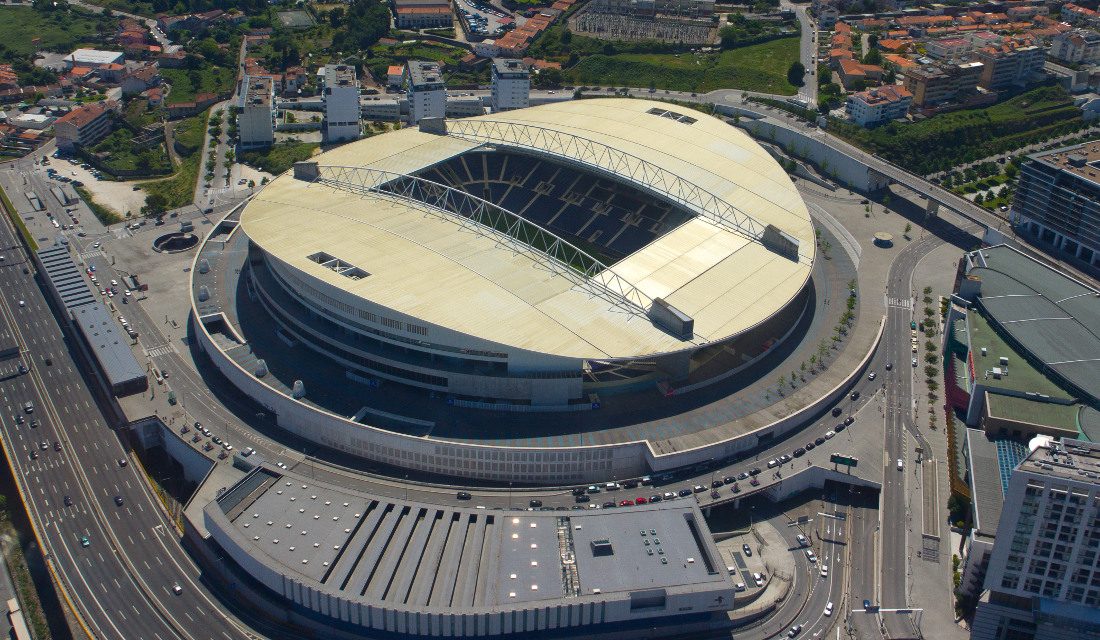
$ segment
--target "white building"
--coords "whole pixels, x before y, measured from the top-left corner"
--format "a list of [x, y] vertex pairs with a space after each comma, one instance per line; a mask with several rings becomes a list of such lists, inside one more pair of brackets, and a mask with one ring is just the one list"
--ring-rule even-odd
[[870, 127], [885, 123], [905, 116], [913, 100], [912, 93], [903, 87], [894, 85], [888, 85], [848, 95], [846, 106], [846, 113], [853, 122], [864, 127]]
[[1093, 31], [1082, 29], [1077, 29], [1056, 36], [1052, 39], [1049, 53], [1051, 57], [1065, 62], [1077, 64], [1092, 64], [1100, 62], [1100, 34]]
[[[1100, 600], [1100, 444], [1066, 438], [1057, 441], [1041, 435], [1032, 441], [1030, 454], [1012, 471], [984, 583], [985, 591], [975, 613], [971, 638], [975, 640], [991, 640], [1009, 637], [1025, 637], [1039, 640], [1100, 638], [1100, 626], [1097, 622]], [[1008, 628], [1021, 635], [1005, 635]]]
[[409, 60], [405, 68], [405, 75], [404, 79], [409, 105], [408, 123], [414, 124], [427, 117], [446, 117], [446, 89], [442, 73], [438, 63], [425, 61]]
[[485, 106], [481, 98], [476, 96], [448, 96], [446, 99], [446, 105], [445, 114], [447, 118], [458, 118], [478, 116], [486, 113]]
[[358, 139], [361, 131], [359, 120], [360, 116], [359, 93], [354, 65], [325, 65], [323, 78], [324, 120], [323, 132], [326, 142], [331, 142]]
[[75, 50], [65, 58], [65, 64], [67, 69], [74, 67], [88, 67], [93, 69], [112, 64], [122, 64], [124, 60], [124, 56], [123, 52], [91, 49], [82, 49]]
[[392, 98], [375, 98], [363, 100], [361, 104], [361, 115], [364, 120], [375, 121], [397, 121], [401, 119], [401, 106], [399, 100]]
[[274, 83], [272, 77], [262, 76], [245, 76], [245, 90], [242, 94], [238, 123], [241, 147], [246, 148], [268, 146], [274, 143], [275, 126], [274, 121]]
[[491, 76], [491, 105], [493, 112], [497, 112], [528, 107], [530, 103], [530, 69], [520, 60], [496, 58], [492, 61]]

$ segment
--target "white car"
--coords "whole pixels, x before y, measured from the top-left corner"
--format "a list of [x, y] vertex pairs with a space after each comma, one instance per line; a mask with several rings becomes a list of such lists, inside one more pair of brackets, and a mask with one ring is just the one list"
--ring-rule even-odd
[[877, 372], [870, 372], [868, 375], [868, 380], [873, 381], [875, 380], [877, 376]]
[[18, 302], [18, 306], [21, 307], [21, 308], [26, 306], [26, 304], [24, 300], [19, 300]]
[[918, 366], [918, 363], [917, 358], [912, 358], [912, 367], [914, 367], [914, 368]]
[[828, 566], [826, 565], [822, 565], [820, 569], [820, 573], [821, 577], [825, 578], [828, 577]]
[[110, 283], [112, 287], [117, 287], [118, 285], [118, 283], [116, 279], [112, 279], [111, 278]]
[[738, 582], [735, 586], [735, 591], [738, 592], [742, 592], [746, 590], [746, 585], [742, 582]]
[[97, 249], [101, 247], [101, 242], [97, 241], [95, 242], [94, 242], [92, 246]]
[[807, 539], [803, 534], [799, 534], [795, 537], [800, 547], [807, 547], [808, 543]]
[[764, 576], [760, 573], [752, 573], [752, 577], [755, 583], [758, 588], [764, 586]]
[[835, 431], [829, 430], [831, 431], [827, 431], [824, 435], [825, 439], [828, 440], [835, 436], [836, 435]]
[[897, 458], [897, 468], [899, 471], [903, 470], [904, 462], [903, 464], [903, 459], [899, 458], [898, 460]]
[[833, 611], [834, 603], [830, 601], [827, 604], [823, 612], [824, 616], [829, 617]]

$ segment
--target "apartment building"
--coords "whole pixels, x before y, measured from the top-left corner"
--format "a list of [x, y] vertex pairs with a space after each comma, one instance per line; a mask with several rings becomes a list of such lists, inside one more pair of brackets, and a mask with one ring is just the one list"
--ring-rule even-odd
[[1100, 34], [1090, 30], [1080, 29], [1075, 30], [1060, 34], [1052, 38], [1049, 53], [1051, 57], [1064, 62], [1074, 64], [1092, 64], [1100, 62]]
[[888, 85], [848, 95], [846, 106], [846, 113], [849, 119], [862, 127], [873, 127], [905, 116], [913, 100], [912, 93], [903, 87], [892, 85]]
[[445, 84], [440, 66], [437, 62], [409, 60], [405, 68], [405, 77], [404, 82], [409, 105], [408, 116], [408, 123], [415, 124], [425, 117], [445, 117], [447, 105]]
[[1100, 444], [1068, 438], [1057, 440], [1040, 436], [1032, 441], [1029, 453], [1011, 473], [996, 537], [985, 574], [984, 588], [971, 629], [972, 640], [1000, 640], [1010, 638], [1025, 638], [1037, 640], [1100, 639], [1100, 490]]
[[360, 117], [359, 90], [354, 65], [325, 65], [323, 78], [324, 82], [323, 96], [324, 104], [324, 116], [323, 129], [325, 140], [331, 142], [356, 139], [360, 137]]
[[497, 58], [492, 61], [491, 74], [491, 104], [493, 112], [497, 112], [528, 107], [530, 103], [530, 70], [526, 64], [518, 60]]
[[103, 102], [98, 102], [73, 108], [70, 112], [54, 121], [55, 136], [58, 148], [65, 151], [72, 151], [76, 145], [86, 147], [94, 144], [108, 135], [112, 128], [112, 119], [111, 104]]
[[1035, 46], [1023, 46], [1015, 47], [1007, 45], [1002, 47], [989, 47], [981, 49], [977, 52], [977, 58], [984, 66], [979, 85], [988, 90], [1000, 90], [1014, 85], [1025, 86], [1030, 83], [1033, 75], [1042, 71], [1046, 59], [1045, 50]]
[[245, 76], [245, 89], [242, 93], [238, 123], [240, 143], [243, 148], [268, 146], [274, 143], [275, 120], [274, 95], [274, 79], [267, 76]]
[[926, 65], [906, 70], [904, 77], [904, 86], [912, 94], [912, 104], [922, 107], [935, 105], [954, 100], [974, 91], [979, 83], [984, 65], [979, 62], [966, 62], [968, 63], [951, 64]]
[[973, 49], [973, 45], [969, 39], [960, 37], [954, 37], [931, 40], [924, 42], [928, 56], [938, 59], [956, 59], [968, 53]]
[[1011, 220], [1019, 233], [1025, 233], [1056, 250], [1091, 265], [1100, 266], [1100, 143], [1093, 142], [1034, 154], [1021, 167], [1020, 177], [1011, 215]]

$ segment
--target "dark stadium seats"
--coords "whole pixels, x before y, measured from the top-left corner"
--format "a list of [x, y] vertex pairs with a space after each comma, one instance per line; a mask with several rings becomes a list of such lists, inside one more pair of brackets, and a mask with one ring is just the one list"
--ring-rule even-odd
[[421, 177], [461, 190], [498, 205], [549, 230], [606, 261], [613, 262], [635, 251], [690, 218], [691, 214], [659, 201], [633, 187], [594, 173], [586, 173], [574, 167], [518, 153], [478, 150], [457, 156], [420, 172]]

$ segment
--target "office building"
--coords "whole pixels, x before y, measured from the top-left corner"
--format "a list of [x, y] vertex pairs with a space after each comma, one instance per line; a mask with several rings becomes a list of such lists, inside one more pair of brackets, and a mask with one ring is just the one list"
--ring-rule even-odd
[[410, 124], [418, 123], [421, 119], [429, 117], [446, 117], [446, 91], [445, 84], [440, 66], [437, 62], [409, 60], [405, 68], [405, 84], [409, 105], [408, 120]]
[[262, 76], [245, 76], [245, 90], [242, 95], [238, 124], [241, 147], [247, 148], [268, 146], [274, 143], [275, 120], [274, 99], [274, 83], [272, 77]]
[[360, 111], [358, 86], [354, 65], [340, 65], [326, 65], [324, 71], [324, 89], [323, 93], [324, 105], [324, 118], [323, 129], [326, 142], [335, 142], [360, 138]]
[[1067, 438], [1057, 440], [1041, 436], [1031, 442], [1028, 454], [1011, 473], [1005, 493], [996, 540], [989, 556], [982, 594], [971, 629], [972, 640], [1032, 639], [1037, 640], [1100, 639], [1100, 470], [1100, 444]]
[[888, 85], [848, 95], [846, 106], [846, 111], [848, 118], [858, 125], [865, 127], [873, 127], [905, 116], [913, 99], [912, 94], [902, 86]]
[[1018, 187], [1011, 214], [1011, 220], [1018, 230], [1051, 247], [1056, 251], [1073, 257], [1089, 265], [1100, 267], [1100, 145], [1094, 142], [1034, 154], [1022, 165]]
[[491, 104], [493, 112], [497, 112], [526, 107], [530, 106], [530, 71], [526, 64], [518, 60], [497, 58], [492, 61], [491, 74]]
[[1012, 47], [1007, 45], [1002, 47], [987, 47], [977, 51], [977, 58], [984, 66], [979, 84], [983, 88], [989, 90], [999, 90], [1014, 86], [1025, 86], [1032, 81], [1032, 76], [1041, 72], [1046, 60], [1045, 50], [1035, 46]]
[[1094, 64], [1100, 61], [1100, 34], [1090, 30], [1078, 29], [1055, 36], [1052, 40], [1049, 52], [1051, 57], [1064, 62], [1074, 64]]

